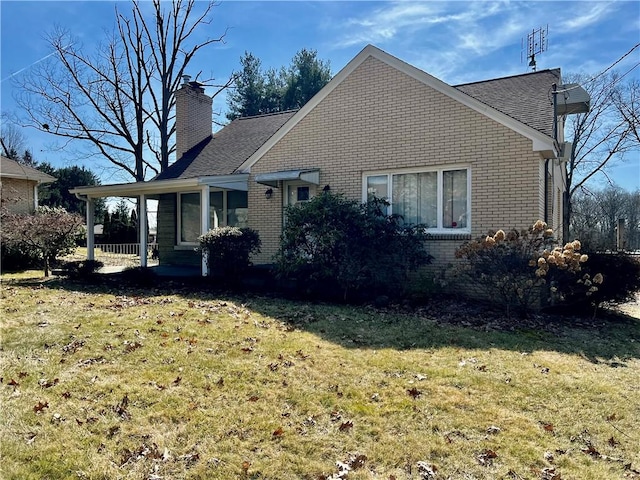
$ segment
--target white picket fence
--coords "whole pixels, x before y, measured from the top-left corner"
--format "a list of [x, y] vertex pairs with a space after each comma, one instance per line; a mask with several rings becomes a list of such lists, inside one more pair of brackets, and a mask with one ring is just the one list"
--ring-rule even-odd
[[[140, 266], [140, 245], [137, 243], [126, 243], [124, 244], [95, 244], [94, 249], [94, 259], [102, 262], [106, 265], [115, 266]], [[155, 258], [154, 251], [157, 252], [157, 243], [149, 243], [147, 246], [147, 265], [157, 265], [159, 260]]]

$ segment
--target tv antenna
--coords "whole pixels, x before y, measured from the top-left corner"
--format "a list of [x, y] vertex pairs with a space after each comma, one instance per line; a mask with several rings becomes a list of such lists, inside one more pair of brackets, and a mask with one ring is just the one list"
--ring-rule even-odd
[[[532, 68], [533, 71], [536, 71], [536, 56], [544, 52], [548, 49], [548, 25], [534, 30], [526, 36], [526, 57], [528, 61], [528, 66]], [[521, 42], [521, 62], [523, 62], [525, 49], [524, 44], [524, 37]]]

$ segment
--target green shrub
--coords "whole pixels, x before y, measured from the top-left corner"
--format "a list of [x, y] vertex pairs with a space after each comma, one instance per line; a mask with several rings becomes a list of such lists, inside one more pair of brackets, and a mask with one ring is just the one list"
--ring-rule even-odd
[[69, 277], [79, 279], [85, 279], [89, 278], [105, 265], [103, 262], [95, 260], [82, 260], [80, 261], [76, 261], [66, 262], [62, 267], [63, 272], [67, 274]]
[[456, 257], [464, 260], [457, 268], [457, 273], [465, 279], [470, 288], [480, 290], [486, 300], [505, 306], [508, 314], [515, 310], [524, 315], [533, 309], [537, 309], [547, 306], [564, 306], [578, 304], [593, 306], [597, 301], [593, 294], [598, 291], [604, 277], [599, 273], [590, 273], [582, 270], [583, 264], [588, 260], [588, 256], [580, 252], [581, 245], [578, 239], [561, 247], [553, 237], [553, 232], [543, 221], [539, 221], [527, 230], [512, 230], [506, 233], [502, 230], [491, 232], [486, 236], [464, 244], [456, 252]]
[[38, 253], [34, 250], [25, 245], [19, 244], [8, 244], [3, 241], [0, 250], [0, 268], [2, 272], [11, 272], [22, 271], [30, 269], [39, 268], [41, 263]]
[[433, 260], [426, 250], [426, 233], [423, 227], [402, 225], [402, 219], [398, 216], [389, 216], [384, 213], [385, 201], [377, 200], [362, 204], [338, 194], [326, 192], [301, 205], [286, 207], [286, 222], [281, 238], [281, 244], [276, 257], [277, 274], [282, 278], [297, 280], [299, 289], [314, 295], [333, 297], [339, 295], [345, 300], [351, 295], [370, 298], [381, 295], [397, 297], [402, 293], [410, 272]]
[[199, 251], [205, 254], [207, 265], [210, 275], [214, 278], [222, 278], [234, 281], [238, 280], [251, 264], [250, 259], [251, 255], [260, 252], [261, 241], [257, 232], [251, 228], [221, 227], [207, 232], [199, 237]]

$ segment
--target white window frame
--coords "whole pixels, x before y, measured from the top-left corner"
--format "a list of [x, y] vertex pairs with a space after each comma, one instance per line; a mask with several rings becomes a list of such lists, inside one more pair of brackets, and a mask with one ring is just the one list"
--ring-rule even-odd
[[[467, 234], [471, 233], [471, 223], [472, 219], [471, 204], [471, 182], [472, 170], [469, 165], [455, 165], [421, 168], [412, 168], [392, 170], [376, 170], [363, 172], [362, 177], [362, 202], [368, 202], [367, 181], [368, 177], [375, 176], [387, 176], [388, 198], [385, 199], [390, 203], [389, 214], [393, 214], [393, 175], [437, 172], [437, 217], [438, 226], [434, 228], [426, 228], [427, 232], [440, 235], [448, 235]], [[443, 196], [443, 173], [447, 171], [454, 171], [457, 170], [466, 170], [467, 174], [467, 220], [465, 228], [443, 228], [442, 221], [444, 205]]]
[[[220, 227], [228, 225], [228, 204], [227, 195], [230, 190], [220, 189], [209, 189], [205, 194], [203, 190], [194, 190], [177, 192], [176, 220], [176, 246], [197, 246], [199, 242], [188, 242], [182, 241], [181, 231], [182, 223], [182, 210], [181, 206], [182, 202], [182, 195], [187, 194], [200, 194], [200, 208], [202, 208], [202, 201], [203, 195], [207, 195], [210, 200], [210, 194], [218, 191], [222, 192], [223, 205], [222, 208], [222, 218], [218, 218], [219, 223], [216, 227]], [[200, 221], [199, 231], [202, 232], [203, 219], [202, 212], [201, 210], [199, 215]], [[206, 203], [210, 206], [206, 215], [210, 215], [211, 202]], [[212, 223], [208, 228], [215, 228]]]
[[[198, 194], [200, 199], [200, 204], [202, 200], [202, 191], [198, 190], [194, 190], [190, 191], [177, 192], [176, 213], [177, 222], [176, 241], [177, 245], [193, 246], [198, 245], [197, 241], [195, 242], [188, 242], [182, 241], [181, 231], [182, 223], [182, 210], [181, 206], [182, 202], [182, 195], [187, 194]], [[198, 216], [199, 220], [199, 226], [200, 232], [202, 229], [202, 218], [201, 211]]]

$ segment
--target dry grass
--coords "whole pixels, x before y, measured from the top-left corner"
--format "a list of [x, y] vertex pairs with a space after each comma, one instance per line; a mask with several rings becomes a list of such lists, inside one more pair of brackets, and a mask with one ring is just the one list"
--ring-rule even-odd
[[[557, 325], [551, 330], [488, 331], [442, 323], [427, 313], [413, 314], [356, 307], [308, 304], [265, 298], [233, 298], [182, 289], [139, 290], [34, 278], [23, 276], [2, 276], [2, 307], [0, 477], [4, 479], [169, 479], [296, 478], [401, 479], [598, 479], [640, 478], [640, 319], [610, 319], [589, 330]], [[341, 470], [336, 461], [347, 465], [351, 471]]]

